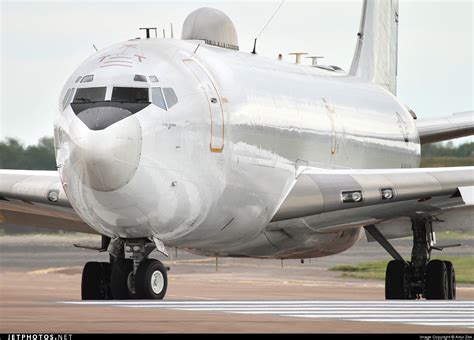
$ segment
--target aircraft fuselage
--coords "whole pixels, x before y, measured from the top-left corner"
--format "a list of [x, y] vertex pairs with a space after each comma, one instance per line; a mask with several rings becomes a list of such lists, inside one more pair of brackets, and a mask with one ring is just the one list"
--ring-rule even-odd
[[[166, 244], [209, 255], [271, 257], [313, 257], [333, 254], [345, 250], [358, 240], [359, 230], [321, 234], [315, 232], [317, 225], [298, 235], [306, 241], [284, 250], [272, 243], [265, 231], [277, 209], [292, 187], [298, 174], [307, 166], [330, 169], [369, 168], [408, 168], [420, 166], [420, 144], [413, 118], [401, 102], [382, 87], [336, 72], [269, 59], [256, 55], [209, 46], [202, 42], [170, 39], [149, 39], [127, 41], [99, 51], [83, 63], [69, 78], [61, 95], [61, 101], [69, 89], [105, 87], [103, 100], [61, 106], [55, 126], [56, 157], [65, 191], [73, 207], [83, 220], [100, 233], [112, 237], [137, 238], [154, 236]], [[151, 104], [113, 101], [113, 87], [145, 88]], [[152, 96], [155, 90], [164, 94], [164, 88], [172, 88], [176, 95], [177, 103], [169, 96], [165, 106]], [[93, 75], [92, 82], [74, 82], [85, 75]], [[152, 82], [149, 76], [155, 76], [159, 82]]]

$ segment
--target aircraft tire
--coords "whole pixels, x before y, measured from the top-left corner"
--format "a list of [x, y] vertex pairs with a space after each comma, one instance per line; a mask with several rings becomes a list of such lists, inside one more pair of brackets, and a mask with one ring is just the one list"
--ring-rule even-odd
[[81, 294], [82, 300], [102, 300], [111, 299], [110, 276], [110, 264], [105, 262], [88, 262], [84, 267], [82, 274], [81, 289]]
[[447, 268], [444, 261], [439, 260], [433, 260], [428, 263], [426, 268], [425, 295], [426, 300], [443, 300], [448, 299], [449, 294], [448, 291], [448, 273]]
[[388, 263], [386, 270], [385, 285], [385, 296], [387, 300], [391, 300], [395, 299], [402, 300], [408, 298], [406, 291], [407, 291], [406, 287], [408, 283], [407, 276], [407, 265], [404, 261], [398, 260], [393, 260]]
[[139, 299], [147, 299], [162, 300], [166, 294], [167, 286], [167, 269], [160, 261], [153, 259], [147, 259], [142, 261], [138, 267], [136, 274], [136, 291]]
[[456, 298], [456, 285], [455, 272], [453, 264], [449, 261], [444, 261], [445, 267], [446, 265], [448, 280], [448, 299], [451, 300], [455, 300]]

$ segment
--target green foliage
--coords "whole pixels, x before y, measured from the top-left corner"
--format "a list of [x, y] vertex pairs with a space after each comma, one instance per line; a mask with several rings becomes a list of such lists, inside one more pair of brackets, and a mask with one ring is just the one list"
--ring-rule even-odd
[[465, 143], [455, 147], [452, 141], [444, 143], [435, 143], [422, 145], [421, 150], [422, 159], [421, 160], [421, 167], [444, 167], [467, 166], [474, 166], [474, 143]]
[[422, 158], [443, 157], [474, 157], [474, 142], [466, 143], [462, 144], [458, 146], [454, 146], [452, 141], [445, 143], [438, 143], [426, 144], [422, 145], [421, 150]]
[[[474, 240], [474, 230], [472, 231], [457, 230], [453, 230], [451, 231], [446, 231], [436, 232], [436, 240], [451, 241], [470, 240]], [[455, 243], [457, 242], [452, 242]]]
[[54, 151], [54, 145], [53, 138], [49, 137], [44, 137], [39, 140], [38, 145], [31, 145], [26, 147], [20, 143], [17, 139], [12, 138], [8, 138], [4, 141], [0, 141], [0, 169], [14, 169], [37, 170], [56, 170], [56, 165]]
[[474, 157], [434, 157], [430, 158], [422, 158], [421, 161], [420, 167], [424, 168], [439, 167], [446, 167], [469, 166], [474, 166]]
[[[376, 261], [374, 262], [369, 262], [352, 265], [343, 265], [330, 268], [329, 270], [342, 272], [342, 276], [346, 277], [362, 279], [384, 280], [386, 268], [388, 261]], [[450, 261], [452, 262], [455, 268], [457, 282], [462, 283], [474, 283], [474, 257], [470, 256], [463, 257], [447, 256], [440, 257], [436, 256], [433, 258]]]

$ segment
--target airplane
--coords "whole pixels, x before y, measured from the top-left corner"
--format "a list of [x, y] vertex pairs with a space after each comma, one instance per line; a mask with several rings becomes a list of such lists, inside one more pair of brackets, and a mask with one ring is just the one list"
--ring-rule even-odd
[[[385, 299], [456, 299], [455, 271], [451, 262], [430, 259], [432, 251], [448, 247], [436, 244], [435, 231], [473, 227], [474, 167], [420, 168], [420, 145], [474, 134], [474, 112], [470, 111], [436, 119], [418, 119], [415, 113], [396, 97], [398, 21], [398, 1], [364, 0], [353, 62], [348, 73], [335, 66], [295, 64], [239, 50], [237, 32], [229, 17], [218, 9], [201, 8], [190, 13], [184, 22], [181, 39], [163, 38], [136, 38], [99, 50], [82, 63], [68, 79], [60, 96], [59, 111], [54, 127], [54, 136], [57, 171], [0, 170], [0, 221], [18, 225], [28, 225], [99, 234], [103, 238], [100, 247], [91, 248], [110, 253], [110, 262], [87, 262], [82, 272], [81, 295], [83, 300], [164, 299], [168, 284], [168, 269], [161, 261], [148, 257], [153, 250], [168, 256], [167, 248], [174, 247], [207, 256], [277, 259], [301, 259], [327, 256], [345, 251], [355, 244], [365, 232], [369, 241], [377, 241], [393, 258], [386, 267]], [[391, 245], [390, 238], [413, 237], [411, 259], [407, 260]]]

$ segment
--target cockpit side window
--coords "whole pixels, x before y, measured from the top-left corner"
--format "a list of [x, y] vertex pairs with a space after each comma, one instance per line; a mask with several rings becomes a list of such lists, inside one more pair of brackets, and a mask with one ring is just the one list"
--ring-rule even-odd
[[173, 89], [171, 88], [163, 88], [163, 92], [165, 97], [168, 109], [175, 105], [178, 101], [178, 99]]
[[163, 110], [167, 110], [165, 102], [162, 94], [161, 87], [156, 87], [152, 88], [152, 102], [157, 106], [163, 109]]
[[74, 97], [73, 103], [85, 103], [92, 102], [105, 101], [106, 87], [92, 87], [90, 88], [78, 88]]
[[149, 103], [148, 88], [142, 88], [120, 87], [114, 87], [112, 92], [112, 96], [111, 101], [123, 102], [140, 103]]
[[82, 83], [91, 82], [93, 81], [94, 77], [94, 75], [88, 75], [84, 76], [80, 82]]
[[63, 99], [62, 104], [63, 110], [66, 109], [67, 105], [69, 105], [72, 96], [74, 92], [74, 88], [69, 88], [66, 93]]
[[134, 81], [147, 82], [146, 76], [142, 75], [140, 75], [136, 74], [134, 77]]

